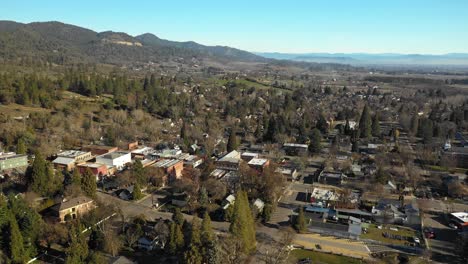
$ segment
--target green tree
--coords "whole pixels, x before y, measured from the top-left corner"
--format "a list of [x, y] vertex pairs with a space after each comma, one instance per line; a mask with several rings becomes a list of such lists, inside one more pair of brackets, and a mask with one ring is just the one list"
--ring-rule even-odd
[[132, 169], [133, 171], [133, 176], [136, 181], [141, 185], [143, 186], [143, 185], [147, 184], [147, 178], [145, 174], [145, 170], [142, 163], [140, 159], [136, 159]]
[[372, 119], [371, 117], [369, 108], [367, 104], [365, 105], [360, 118], [359, 125], [360, 137], [363, 138], [369, 138], [371, 137], [372, 127]]
[[324, 113], [320, 113], [319, 117], [316, 124], [316, 128], [323, 134], [326, 134], [328, 132], [329, 126], [325, 117], [323, 114]]
[[306, 230], [306, 223], [304, 213], [302, 206], [298, 208], [299, 209], [297, 217], [296, 216], [295, 221], [294, 228], [300, 233], [304, 233]]
[[234, 129], [233, 128], [229, 136], [227, 144], [227, 151], [230, 152], [237, 149], [238, 147], [238, 142], [236, 134]]
[[309, 151], [316, 154], [316, 153], [320, 153], [321, 149], [321, 144], [322, 136], [320, 132], [317, 128], [315, 128], [312, 130], [311, 141], [309, 145]]
[[81, 186], [81, 180], [82, 176], [78, 169], [76, 167], [73, 171], [71, 180], [71, 184], [77, 186]]
[[205, 212], [204, 215], [201, 226], [201, 241], [203, 245], [207, 245], [209, 243], [213, 241], [215, 236], [212, 229], [210, 216], [209, 216], [208, 212]]
[[269, 222], [270, 221], [273, 209], [273, 207], [270, 203], [266, 203], [264, 207], [262, 213], [262, 222], [265, 223]]
[[192, 221], [191, 233], [190, 240], [187, 251], [185, 252], [184, 257], [186, 263], [197, 264], [201, 264], [203, 259], [202, 257], [201, 248], [200, 228], [200, 224], [198, 218], [194, 217]]
[[170, 237], [168, 245], [170, 254], [175, 254], [183, 249], [184, 245], [184, 236], [182, 230], [181, 225], [176, 224], [175, 222], [171, 222], [170, 229]]
[[86, 242], [86, 238], [82, 232], [78, 224], [71, 227], [69, 231], [69, 247], [65, 251], [65, 264], [75, 264], [86, 263], [87, 261], [89, 251], [88, 247], [88, 243]]
[[9, 258], [11, 259], [12, 263], [23, 263], [25, 262], [24, 247], [23, 238], [18, 225], [15, 218], [13, 217], [12, 216], [9, 222], [8, 237], [8, 248]]
[[133, 195], [132, 194], [132, 199], [136, 201], [137, 200], [141, 200], [139, 199], [143, 198], [143, 194], [142, 194], [140, 186], [138, 182], [134, 184]]
[[375, 137], [380, 137], [381, 133], [380, 128], [379, 114], [377, 111], [373, 117], [372, 122], [372, 135]]
[[205, 208], [208, 204], [209, 198], [208, 199], [208, 194], [206, 189], [203, 185], [200, 189], [199, 194], [199, 202], [201, 207]]
[[236, 194], [236, 200], [234, 204], [234, 209], [229, 230], [232, 235], [241, 241], [242, 247], [242, 251], [247, 254], [251, 253], [256, 249], [255, 225], [251, 209], [250, 208], [246, 192], [239, 190]]
[[418, 127], [419, 123], [419, 120], [417, 114], [416, 114], [414, 115], [413, 115], [411, 119], [410, 130], [410, 134], [414, 136], [415, 135], [416, 135], [419, 129]]
[[82, 191], [89, 197], [94, 198], [96, 197], [96, 191], [97, 187], [96, 182], [96, 177], [88, 167], [85, 172], [82, 176], [81, 187]]
[[184, 217], [179, 208], [176, 208], [172, 216], [172, 220], [178, 225], [182, 226], [185, 221]]
[[16, 150], [17, 154], [26, 154], [27, 152], [27, 148], [23, 139], [24, 138], [19, 138], [17, 143]]
[[29, 174], [30, 184], [31, 188], [33, 191], [42, 195], [46, 195], [48, 191], [48, 176], [47, 165], [45, 160], [41, 154], [40, 152], [36, 152], [35, 155], [34, 161], [30, 170]]

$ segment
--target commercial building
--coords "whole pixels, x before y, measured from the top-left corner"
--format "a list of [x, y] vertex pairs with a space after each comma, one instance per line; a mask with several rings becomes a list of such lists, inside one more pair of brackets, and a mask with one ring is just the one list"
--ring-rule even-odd
[[25, 167], [29, 166], [28, 165], [28, 160], [26, 155], [18, 155], [15, 153], [0, 153], [0, 172]]
[[131, 163], [131, 153], [123, 151], [116, 151], [102, 155], [96, 157], [96, 163], [99, 163], [104, 164], [110, 169], [114, 168], [118, 170], [122, 170], [125, 166], [126, 164]]
[[241, 158], [241, 157], [240, 153], [235, 150], [233, 150], [221, 158], [216, 162], [216, 167], [219, 169], [227, 170], [232, 171], [238, 171]]
[[69, 200], [65, 200], [62, 202], [56, 205], [52, 208], [58, 218], [60, 222], [65, 222], [70, 220], [77, 219], [81, 215], [85, 214], [96, 207], [93, 199], [83, 196], [73, 198]]
[[58, 153], [56, 159], [52, 161], [56, 169], [64, 169], [69, 171], [74, 169], [76, 164], [82, 163], [87, 161], [93, 158], [92, 152], [88, 152], [76, 150], [69, 150]]
[[248, 163], [249, 166], [254, 169], [260, 172], [262, 172], [268, 165], [269, 167], [270, 162], [268, 159], [258, 158], [252, 158]]

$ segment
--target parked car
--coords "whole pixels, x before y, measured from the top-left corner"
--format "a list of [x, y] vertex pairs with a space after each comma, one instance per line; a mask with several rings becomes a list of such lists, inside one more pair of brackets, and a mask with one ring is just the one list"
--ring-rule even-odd
[[429, 227], [425, 227], [427, 228], [424, 228], [424, 234], [426, 238], [430, 239], [435, 238], [435, 233], [433, 229]]

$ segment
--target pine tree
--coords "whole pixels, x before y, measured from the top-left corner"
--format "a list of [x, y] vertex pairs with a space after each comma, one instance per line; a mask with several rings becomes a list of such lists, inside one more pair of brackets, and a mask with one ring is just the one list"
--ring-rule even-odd
[[314, 128], [312, 131], [311, 141], [309, 147], [309, 151], [312, 153], [317, 154], [315, 153], [320, 153], [321, 149], [321, 144], [322, 136], [320, 132], [317, 128]]
[[136, 200], [140, 200], [143, 196], [139, 183], [138, 182], [134, 184], [133, 192], [132, 197], [132, 199], [136, 201]]
[[88, 256], [89, 251], [87, 241], [86, 243], [86, 238], [77, 225], [72, 227], [69, 231], [69, 247], [65, 251], [65, 264], [78, 264], [85, 263]]
[[237, 149], [238, 147], [238, 142], [237, 137], [235, 133], [235, 130], [233, 129], [230, 134], [228, 139], [227, 146], [227, 151], [230, 152]]
[[73, 171], [71, 180], [71, 184], [77, 186], [81, 186], [81, 182], [82, 176], [78, 169], [76, 167]]
[[132, 169], [133, 171], [133, 176], [136, 181], [141, 185], [145, 185], [147, 182], [147, 180], [145, 176], [145, 170], [142, 163], [140, 159], [136, 159]]
[[211, 220], [209, 215], [208, 212], [205, 212], [202, 222], [201, 227], [201, 241], [203, 245], [207, 245], [210, 242], [214, 240], [214, 235], [211, 224]]
[[18, 225], [14, 216], [12, 216], [9, 222], [8, 237], [9, 235], [8, 242], [9, 256], [12, 261], [12, 263], [24, 263], [25, 259], [24, 252], [25, 254], [24, 249], [23, 238]]
[[298, 216], [296, 217], [294, 226], [296, 230], [300, 233], [304, 233], [306, 230], [306, 223], [304, 213], [302, 206], [299, 209]]
[[97, 186], [96, 183], [96, 178], [95, 176], [89, 168], [87, 168], [85, 172], [82, 176], [81, 187], [84, 193], [88, 196], [95, 199]]
[[169, 251], [171, 254], [175, 254], [184, 248], [184, 238], [182, 230], [181, 225], [176, 224], [175, 222], [171, 222], [170, 229], [170, 238], [168, 246], [169, 247]]
[[380, 129], [379, 113], [377, 111], [373, 117], [372, 124], [372, 135], [375, 137], [380, 137], [381, 134]]
[[19, 138], [17, 143], [16, 150], [17, 154], [26, 154], [27, 150], [27, 148], [23, 139], [21, 138]]
[[199, 194], [199, 203], [201, 207], [205, 208], [208, 204], [209, 198], [208, 199], [208, 194], [206, 189], [203, 185], [200, 189]]
[[363, 138], [369, 138], [371, 137], [372, 127], [372, 121], [369, 108], [367, 104], [366, 104], [363, 110], [360, 118], [359, 125], [360, 137]]
[[324, 113], [321, 113], [317, 121], [316, 127], [322, 134], [326, 134], [328, 132], [329, 126], [326, 119], [325, 118], [323, 114]]
[[248, 254], [254, 251], [256, 247], [255, 229], [255, 225], [251, 210], [249, 205], [248, 198], [246, 192], [239, 190], [236, 194], [236, 200], [234, 204], [234, 210], [229, 230], [231, 234], [242, 242], [242, 249], [244, 253]]
[[48, 190], [47, 171], [47, 165], [45, 160], [39, 152], [35, 152], [35, 158], [31, 168], [30, 175], [31, 187], [33, 191], [42, 195], [46, 195]]
[[413, 116], [411, 120], [410, 131], [411, 135], [413, 135], [413, 136], [417, 134], [419, 129], [418, 127], [419, 123], [419, 120], [417, 115], [416, 114], [414, 115]]
[[184, 254], [184, 258], [186, 263], [197, 264], [201, 264], [203, 259], [202, 260], [201, 247], [200, 230], [200, 226], [199, 221], [197, 217], [194, 217], [192, 221], [191, 233], [190, 240], [186, 253]]
[[179, 208], [176, 208], [172, 216], [172, 220], [177, 224], [181, 226], [182, 226], [185, 221], [184, 217]]

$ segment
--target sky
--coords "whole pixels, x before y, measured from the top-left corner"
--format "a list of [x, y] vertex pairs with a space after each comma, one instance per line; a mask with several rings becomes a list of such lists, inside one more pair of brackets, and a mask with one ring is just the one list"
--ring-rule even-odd
[[140, 1], [106, 0], [53, 1], [49, 0], [3, 0], [0, 6], [0, 20], [11, 20], [24, 23], [43, 21], [58, 21], [88, 28], [99, 32], [109, 30], [128, 33], [133, 36], [149, 32], [161, 38], [178, 41], [195, 41], [202, 44], [229, 46], [249, 51], [262, 52], [304, 53], [311, 52], [350, 53], [360, 52], [369, 53], [441, 54], [450, 53], [468, 53], [468, 0], [286, 0], [282, 1], [270, 0], [232, 0], [228, 1], [194, 0], [144, 0]]

